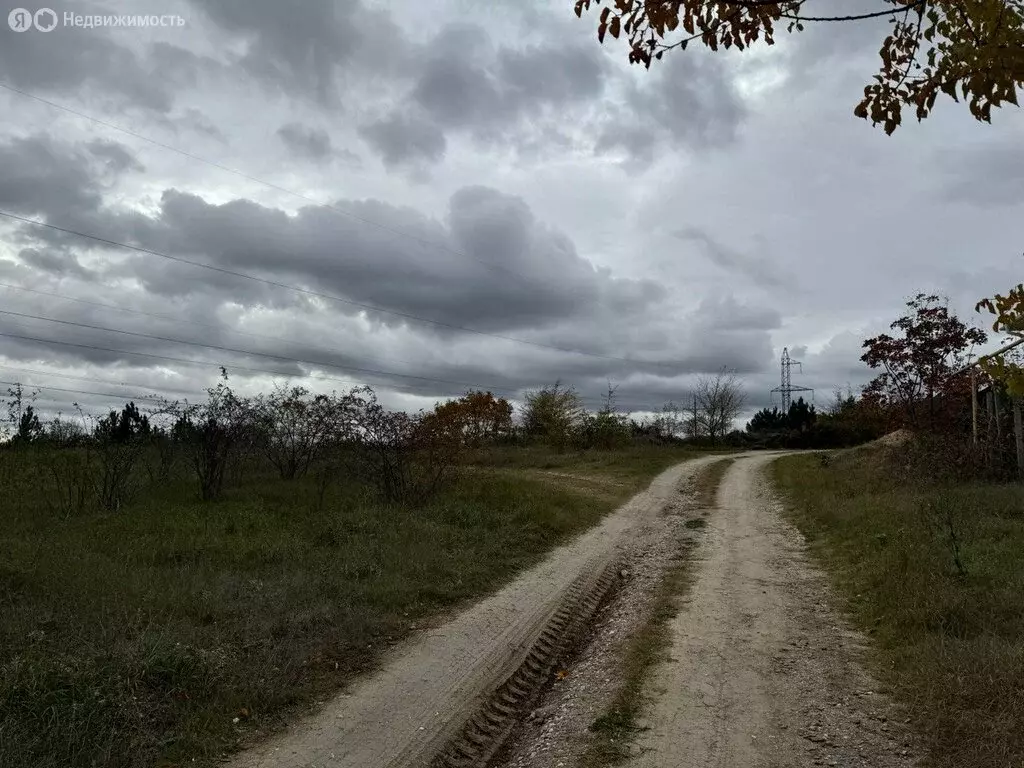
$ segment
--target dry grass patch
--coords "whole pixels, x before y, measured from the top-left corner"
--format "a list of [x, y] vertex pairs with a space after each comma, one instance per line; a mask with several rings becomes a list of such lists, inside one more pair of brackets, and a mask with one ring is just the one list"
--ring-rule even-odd
[[809, 454], [781, 458], [774, 465], [775, 480], [791, 501], [791, 518], [806, 536], [813, 551], [846, 599], [849, 613], [873, 641], [875, 673], [892, 685], [931, 751], [932, 764], [938, 768], [1018, 768], [1024, 764], [1024, 546], [1024, 486], [983, 484], [913, 487], [895, 482], [877, 450], [838, 453], [829, 463]]

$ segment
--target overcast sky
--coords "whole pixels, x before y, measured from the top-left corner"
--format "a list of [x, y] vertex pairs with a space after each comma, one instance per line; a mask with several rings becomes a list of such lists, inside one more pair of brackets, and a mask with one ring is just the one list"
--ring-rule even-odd
[[641, 411], [684, 396], [695, 376], [728, 367], [744, 378], [752, 410], [768, 403], [783, 346], [796, 351], [805, 369], [793, 382], [815, 388], [818, 403], [871, 377], [859, 360], [862, 339], [883, 331], [916, 291], [945, 293], [972, 322], [974, 302], [1021, 281], [1024, 216], [1024, 116], [1014, 107], [996, 112], [992, 127], [974, 122], [963, 107], [941, 100], [932, 119], [904, 125], [892, 138], [851, 114], [873, 72], [886, 22], [815, 27], [768, 50], [715, 54], [696, 48], [671, 54], [649, 71], [628, 65], [624, 43], [597, 44], [596, 14], [576, 20], [572, 0], [304, 0], [141, 0], [134, 2], [50, 5], [57, 13], [181, 15], [182, 27], [12, 31], [0, 21], [0, 84], [32, 95], [0, 90], [0, 211], [142, 249], [134, 251], [0, 216], [0, 380], [38, 387], [45, 411], [103, 408], [144, 393], [195, 400], [225, 365], [236, 388], [249, 393], [286, 381], [325, 391], [369, 382], [395, 407], [416, 409], [476, 387], [511, 396], [558, 380], [575, 386], [594, 406], [611, 380], [624, 410]]

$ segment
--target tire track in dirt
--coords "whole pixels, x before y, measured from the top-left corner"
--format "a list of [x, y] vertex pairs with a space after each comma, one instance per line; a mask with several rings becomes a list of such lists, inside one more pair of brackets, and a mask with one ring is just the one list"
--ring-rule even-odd
[[550, 624], [572, 586], [582, 575], [603, 573], [616, 559], [619, 551], [639, 523], [658, 514], [676, 487], [711, 458], [689, 461], [664, 471], [648, 487], [588, 532], [552, 552], [542, 563], [519, 576], [515, 581], [448, 622], [401, 646], [380, 671], [329, 702], [318, 714], [292, 726], [288, 731], [228, 762], [234, 768], [408, 768], [427, 765], [490, 698], [491, 694], [520, 668], [546, 626]]
[[763, 475], [764, 466], [775, 456], [739, 457], [725, 476], [699, 551], [695, 581], [672, 625], [671, 660], [659, 666], [653, 675], [662, 685], [651, 706], [650, 729], [638, 740], [641, 754], [630, 765], [640, 768], [794, 768], [802, 766], [905, 768], [916, 765], [904, 720], [861, 665], [865, 639], [851, 630], [829, 605], [829, 588], [823, 574], [808, 562], [802, 536], [780, 516], [780, 508]]
[[[628, 538], [621, 563], [627, 575], [610, 601], [599, 609], [591, 624], [589, 636], [563, 663], [564, 677], [554, 679], [538, 701], [534, 710], [517, 726], [496, 765], [506, 768], [557, 768], [561, 766], [593, 765], [597, 757], [593, 740], [606, 740], [606, 734], [596, 735], [591, 729], [598, 718], [614, 716], [621, 703], [616, 699], [630, 683], [622, 678], [635, 644], [660, 609], [657, 603], [665, 596], [663, 582], [674, 568], [688, 568], [694, 546], [698, 548], [705, 517], [710, 513], [695, 482], [701, 473], [695, 472], [667, 501], [658, 515], [645, 519]], [[619, 731], [603, 744], [612, 753], [629, 754], [630, 744], [617, 742]], [[704, 470], [716, 463], [730, 461], [732, 457], [719, 457], [714, 463], [702, 465]]]

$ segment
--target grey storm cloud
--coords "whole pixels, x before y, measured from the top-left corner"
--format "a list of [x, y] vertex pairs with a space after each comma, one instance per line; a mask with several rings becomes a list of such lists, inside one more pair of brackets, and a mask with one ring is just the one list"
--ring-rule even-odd
[[781, 327], [783, 317], [777, 308], [739, 302], [733, 295], [704, 297], [696, 312], [699, 330], [712, 330], [744, 332], [766, 332], [775, 330]]
[[502, 48], [498, 53], [497, 64], [500, 79], [510, 94], [518, 94], [522, 101], [536, 101], [552, 104], [587, 100], [600, 97], [604, 89], [608, 71], [607, 66], [596, 47], [582, 43], [566, 44], [547, 43], [531, 45], [523, 49]]
[[[426, 316], [451, 325], [474, 324], [486, 330], [541, 328], [566, 319], [593, 317], [603, 311], [634, 313], [666, 298], [664, 289], [652, 281], [617, 277], [580, 257], [569, 237], [538, 220], [524, 200], [483, 186], [464, 187], [451, 195], [446, 221], [436, 221], [408, 208], [398, 208], [379, 201], [339, 201], [331, 206], [305, 206], [293, 215], [243, 198], [215, 205], [196, 195], [172, 189], [164, 191], [153, 216], [104, 204], [105, 176], [142, 167], [121, 145], [94, 142], [71, 146], [42, 135], [0, 144], [0, 161], [9, 171], [0, 182], [0, 203], [5, 209], [137, 244], [143, 247], [224, 267], [301, 281], [352, 300], [401, 312]], [[211, 273], [197, 281], [194, 268], [174, 262], [157, 262], [150, 256], [131, 256], [139, 277], [150, 289], [165, 296], [226, 289], [238, 280], [230, 275]], [[22, 225], [21, 235], [64, 249], [72, 236]], [[41, 268], [54, 267], [54, 257], [34, 249], [30, 261]], [[268, 286], [252, 282], [240, 289], [265, 302]], [[97, 247], [86, 241], [79, 248]]]
[[[343, 75], [372, 69], [380, 71], [399, 64], [405, 44], [403, 35], [386, 11], [371, 8], [356, 0], [340, 3], [329, 0], [307, 0], [299, 4], [280, 3], [273, 0], [191, 0], [192, 4], [223, 30], [245, 42], [245, 49], [236, 63], [245, 71], [290, 95], [311, 98], [321, 105], [333, 108], [342, 107]], [[388, 41], [389, 55], [381, 56], [381, 41]]]
[[489, 41], [487, 31], [478, 27], [455, 25], [444, 28], [428, 47], [430, 53], [411, 95], [439, 124], [479, 131], [514, 123], [552, 105], [561, 106], [598, 97], [603, 92], [607, 67], [599, 51], [592, 46], [576, 44], [567, 45], [554, 41], [517, 50], [502, 47], [495, 50]]
[[82, 266], [74, 254], [54, 248], [48, 249], [44, 251], [32, 248], [20, 250], [18, 256], [21, 262], [44, 272], [50, 273], [56, 276], [73, 276], [89, 280], [95, 279], [94, 273]]
[[596, 144], [597, 151], [622, 150], [642, 168], [648, 165], [661, 148], [715, 149], [727, 146], [736, 141], [739, 128], [747, 116], [747, 109], [729, 76], [729, 71], [722, 58], [699, 50], [685, 51], [672, 52], [638, 84], [633, 82], [628, 83], [623, 103], [613, 108]]
[[506, 142], [511, 136], [526, 150], [531, 145], [525, 136], [538, 120], [547, 135], [556, 135], [559, 122], [564, 121], [568, 111], [603, 95], [610, 68], [597, 49], [577, 43], [568, 44], [555, 40], [518, 49], [493, 45], [485, 28], [466, 24], [452, 24], [444, 27], [425, 48], [425, 59], [403, 105], [362, 130], [362, 135], [390, 166], [417, 160], [436, 161], [443, 155], [447, 132], [460, 133], [482, 143]]
[[462, 126], [499, 119], [499, 110], [503, 107], [498, 84], [487, 68], [493, 55], [486, 31], [480, 28], [453, 24], [441, 31], [428, 47], [430, 53], [412, 91], [412, 98], [437, 122], [446, 126]]
[[[672, 331], [672, 322], [662, 315], [666, 289], [648, 280], [617, 277], [577, 254], [571, 238], [541, 221], [522, 199], [480, 185], [460, 188], [452, 196], [443, 221], [378, 201], [338, 201], [355, 219], [323, 206], [307, 206], [292, 214], [245, 199], [216, 204], [177, 190], [165, 190], [158, 209], [149, 214], [123, 209], [91, 192], [90, 172], [95, 176], [138, 165], [123, 146], [90, 144], [67, 146], [37, 136], [26, 145], [64, 160], [66, 189], [78, 192], [79, 225], [85, 231], [229, 270], [238, 270], [431, 319], [499, 334], [497, 343], [458, 330], [370, 313], [375, 325], [421, 339], [397, 360], [380, 351], [369, 334], [350, 339], [341, 329], [360, 327], [356, 309], [160, 259], [22, 227], [18, 234], [35, 245], [21, 249], [14, 262], [0, 260], [5, 280], [37, 287], [19, 298], [17, 310], [66, 322], [64, 324], [4, 315], [0, 331], [42, 340], [4, 342], [5, 356], [22, 361], [38, 360], [41, 346], [48, 363], [110, 367], [145, 366], [145, 354], [247, 367], [255, 365], [282, 376], [304, 376], [316, 364], [355, 367], [364, 378], [407, 392], [456, 394], [471, 383], [513, 393], [562, 378], [598, 393], [609, 378], [626, 379], [640, 369], [656, 372], [661, 384], [629, 395], [622, 401], [649, 406], [650, 397], [682, 386], [676, 377], [733, 363], [739, 370], [755, 370], [771, 345], [765, 334], [737, 335], [760, 317], [756, 309], [730, 302], [704, 303], [685, 324], [685, 338]], [[470, 338], [478, 350], [501, 342], [501, 335], [592, 352], [579, 356], [517, 346], [514, 355], [477, 353], [459, 360], [430, 351], [439, 342], [464, 344]], [[268, 334], [239, 338], [229, 319], [229, 307], [285, 313]], [[47, 289], [66, 293], [68, 284], [88, 300], [69, 304], [45, 298]], [[103, 303], [136, 308], [144, 317], [111, 314]], [[252, 357], [257, 352], [312, 361], [312, 365]], [[47, 220], [61, 220], [45, 198], [35, 212]], [[152, 317], [154, 303], [170, 304], [173, 311]], [[222, 347], [221, 351], [187, 346], [189, 339]], [[83, 267], [79, 252], [90, 252], [90, 267]], [[660, 346], [678, 347], [666, 357]]]
[[1008, 137], [1002, 141], [948, 148], [936, 155], [935, 162], [943, 177], [940, 195], [947, 200], [987, 207], [991, 206], [1006, 207], [1018, 205], [1024, 196], [1024, 133], [1012, 138]]
[[226, 143], [226, 137], [222, 131], [209, 121], [209, 119], [198, 110], [194, 108], [190, 108], [185, 110], [183, 114], [170, 121], [172, 128], [176, 131], [181, 128], [187, 129], [217, 140], [218, 142]]
[[0, 145], [0, 206], [5, 210], [28, 216], [44, 214], [70, 223], [102, 206], [104, 190], [123, 173], [130, 171], [142, 171], [143, 167], [129, 150], [116, 143], [95, 140], [76, 146], [57, 141], [44, 133], [28, 137], [11, 139]]
[[445, 154], [447, 143], [443, 131], [429, 119], [417, 114], [396, 112], [359, 127], [359, 135], [380, 155], [386, 167], [393, 167], [440, 160]]
[[[163, 195], [159, 214], [134, 233], [148, 248], [200, 255], [205, 260], [220, 266], [286, 276], [354, 300], [397, 311], [426, 316], [448, 324], [471, 324], [489, 331], [540, 327], [563, 318], [591, 316], [600, 304], [625, 311], [639, 309], [664, 295], [658, 285], [599, 273], [576, 253], [569, 239], [538, 222], [522, 201], [483, 187], [461, 189], [451, 197], [447, 224], [430, 220], [420, 214], [371, 201], [339, 201], [334, 207], [306, 206], [293, 216], [244, 199], [213, 205], [197, 196], [170, 190]], [[156, 291], [188, 292], [193, 281], [179, 282], [182, 272], [176, 268], [139, 275]], [[367, 227], [366, 220], [381, 223], [385, 228]]]
[[684, 55], [673, 56], [659, 81], [650, 86], [658, 96], [646, 89], [637, 89], [630, 93], [631, 106], [638, 115], [648, 115], [667, 130], [673, 139], [688, 143], [714, 147], [728, 145], [736, 139], [736, 132], [746, 113], [746, 108], [729, 79], [722, 59], [696, 52], [690, 59]]
[[763, 256], [749, 255], [727, 245], [718, 238], [701, 228], [690, 226], [672, 233], [681, 240], [699, 243], [705, 256], [716, 265], [730, 273], [746, 278], [755, 284], [764, 286], [779, 287], [792, 284], [792, 280], [785, 280], [780, 276], [777, 266]]
[[[882, 43], [890, 32], [890, 18], [864, 19], [853, 23], [808, 23], [803, 30], [785, 41], [785, 56], [789, 62], [788, 75], [795, 89], [831, 87], [838, 78], [844, 78], [852, 69], [866, 86], [882, 64], [879, 54]], [[844, 12], [852, 15], [878, 11], [878, 0], [844, 0]], [[849, 108], [851, 112], [862, 94], [861, 88], [849, 92]]]
[[[32, 33], [16, 33], [3, 24], [0, 28], [0, 66], [5, 82], [16, 88], [36, 94], [74, 94], [85, 86], [114, 97], [124, 105], [164, 113], [172, 111], [177, 91], [193, 84], [211, 63], [183, 48], [163, 42], [158, 42], [139, 50], [123, 45], [111, 31], [103, 29], [70, 29], [59, 26], [42, 38]], [[76, 12], [83, 13], [85, 8], [77, 8]]]
[[297, 123], [293, 122], [284, 125], [278, 129], [277, 134], [292, 153], [303, 158], [313, 160], [326, 160], [331, 158], [333, 154], [330, 136], [326, 131]]

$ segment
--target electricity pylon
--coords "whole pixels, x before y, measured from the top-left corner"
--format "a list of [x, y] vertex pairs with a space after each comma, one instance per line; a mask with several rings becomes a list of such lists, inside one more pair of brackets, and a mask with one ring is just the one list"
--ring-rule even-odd
[[781, 396], [783, 414], [788, 413], [792, 402], [792, 392], [814, 392], [812, 388], [793, 385], [791, 379], [791, 368], [796, 365], [802, 374], [802, 363], [794, 360], [789, 355], [788, 348], [784, 348], [781, 359], [781, 386], [771, 390], [772, 394], [779, 393]]

